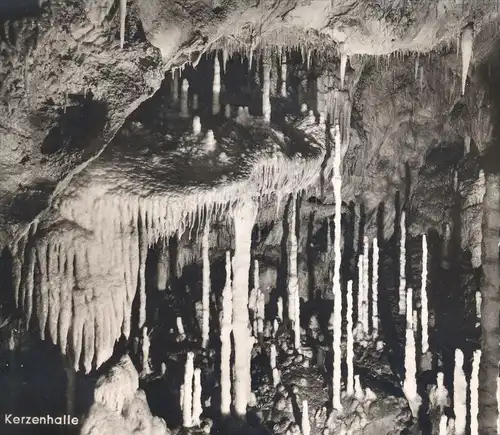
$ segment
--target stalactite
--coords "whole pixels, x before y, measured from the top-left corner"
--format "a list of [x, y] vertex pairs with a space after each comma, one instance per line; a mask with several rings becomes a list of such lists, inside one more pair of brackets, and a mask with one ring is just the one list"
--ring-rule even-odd
[[166, 246], [166, 242], [162, 242], [159, 247], [158, 252], [156, 272], [156, 284], [157, 290], [161, 291], [165, 291], [167, 287], [168, 273], [169, 261], [168, 250], [168, 246]]
[[142, 374], [145, 375], [150, 374], [151, 371], [149, 362], [150, 346], [150, 341], [147, 327], [143, 327], [142, 332]]
[[271, 63], [270, 58], [267, 54], [263, 56], [263, 77], [262, 100], [262, 111], [263, 117], [265, 122], [269, 123], [271, 120], [271, 109], [270, 94], [271, 82], [270, 84], [271, 76]]
[[481, 350], [476, 350], [473, 355], [473, 359], [471, 379], [470, 386], [470, 416], [471, 421], [470, 426], [470, 431], [471, 435], [478, 435], [478, 425], [479, 403], [479, 398], [478, 394], [479, 386], [479, 368], [481, 356]]
[[428, 309], [427, 286], [428, 264], [428, 255], [427, 236], [424, 234], [422, 237], [422, 264], [421, 287], [421, 321], [422, 325], [421, 340], [421, 350], [424, 355], [428, 350]]
[[220, 331], [221, 337], [221, 379], [220, 383], [221, 387], [221, 413], [224, 417], [230, 414], [231, 398], [231, 367], [230, 363], [231, 355], [231, 341], [232, 319], [232, 294], [231, 271], [231, 256], [229, 250], [226, 253], [226, 264], [225, 268], [226, 276], [226, 280], [222, 296], [222, 311]]
[[347, 335], [346, 342], [347, 340], [346, 353], [347, 375], [347, 380], [346, 384], [347, 388], [347, 396], [354, 396], [354, 357], [353, 320], [353, 283], [350, 279], [347, 286]]
[[467, 393], [467, 382], [463, 368], [464, 358], [462, 351], [456, 348], [455, 352], [454, 385], [453, 408], [455, 416], [455, 435], [464, 435], [466, 430], [466, 423], [467, 409], [466, 405]]
[[217, 56], [215, 56], [214, 63], [214, 73], [212, 91], [213, 89], [212, 110], [212, 114], [217, 115], [220, 110], [220, 101], [221, 83], [220, 64], [219, 60]]
[[333, 365], [332, 402], [333, 408], [342, 412], [341, 395], [341, 374], [342, 352], [341, 348], [342, 330], [342, 302], [341, 279], [340, 275], [342, 254], [341, 249], [341, 216], [342, 198], [341, 191], [342, 187], [341, 168], [341, 143], [340, 128], [336, 124], [335, 129], [334, 172], [332, 181], [334, 192], [335, 209], [334, 236], [334, 270], [333, 283], [334, 305], [334, 322], [335, 324], [333, 332], [333, 354], [334, 358]]
[[403, 385], [403, 390], [408, 402], [414, 418], [418, 418], [418, 413], [422, 400], [418, 393], [417, 388], [416, 376], [417, 372], [416, 361], [416, 354], [415, 337], [413, 327], [413, 292], [411, 288], [408, 288], [406, 312], [406, 333], [405, 356], [404, 364], [405, 372], [405, 377]]
[[462, 75], [461, 94], [464, 95], [465, 93], [466, 82], [472, 56], [473, 38], [474, 31], [472, 23], [470, 23], [462, 29], [461, 37], [460, 46], [462, 54]]
[[199, 99], [198, 94], [193, 94], [192, 107], [192, 109], [195, 113], [198, 110], [199, 106]]
[[373, 336], [376, 337], [378, 336], [379, 327], [378, 304], [378, 282], [379, 260], [379, 254], [378, 239], [374, 237], [373, 244], [372, 267], [372, 320]]
[[223, 67], [223, 72], [226, 73], [228, 60], [229, 60], [229, 54], [227, 49], [225, 47], [222, 51]]
[[404, 211], [401, 213], [400, 230], [401, 234], [400, 239], [400, 268], [399, 291], [399, 314], [404, 316], [406, 307], [406, 214]]
[[202, 406], [202, 402], [201, 398], [202, 396], [201, 373], [201, 369], [197, 367], [194, 371], [193, 380], [193, 390], [192, 413], [192, 426], [199, 426], [201, 422]]
[[469, 135], [465, 135], [464, 140], [464, 156], [467, 156], [470, 152], [471, 138]]
[[172, 72], [172, 93], [171, 97], [174, 104], [178, 102], [179, 100], [179, 72], [177, 69], [173, 69]]
[[363, 331], [366, 337], [368, 336], [370, 331], [369, 330], [369, 241], [367, 236], [364, 236], [363, 274], [363, 306], [362, 304], [363, 314], [362, 318], [363, 320]]
[[119, 6], [120, 10], [120, 46], [123, 50], [125, 38], [125, 24], [127, 12], [127, 0], [120, 0]]
[[139, 323], [138, 327], [141, 328], [144, 326], [146, 319], [146, 274], [145, 276], [146, 268], [146, 261], [148, 249], [148, 236], [145, 219], [143, 218], [140, 231], [139, 244], [139, 289]]
[[311, 428], [309, 418], [308, 402], [305, 398], [302, 403], [301, 427], [302, 435], [310, 435], [311, 431]]
[[257, 212], [257, 206], [249, 197], [235, 205], [233, 213], [235, 237], [235, 250], [232, 264], [233, 268], [233, 333], [235, 349], [234, 365], [235, 369], [234, 402], [235, 413], [240, 416], [245, 416], [251, 387], [250, 362], [253, 343], [249, 329], [248, 295], [249, 283], [249, 275], [251, 259], [251, 235]]
[[188, 101], [189, 83], [187, 79], [185, 78], [182, 82], [181, 90], [180, 105], [180, 116], [184, 118], [190, 117], [189, 116]]
[[193, 426], [192, 416], [193, 418], [193, 390], [194, 368], [194, 355], [192, 352], [188, 352], [186, 359], [185, 368], [183, 390], [182, 412], [183, 418], [183, 427], [189, 428]]
[[207, 348], [209, 340], [209, 335], [210, 327], [209, 323], [210, 319], [210, 286], [211, 282], [210, 271], [209, 248], [209, 244], [210, 226], [208, 217], [204, 227], [202, 242], [202, 294], [202, 304], [203, 308], [202, 321], [202, 347]]

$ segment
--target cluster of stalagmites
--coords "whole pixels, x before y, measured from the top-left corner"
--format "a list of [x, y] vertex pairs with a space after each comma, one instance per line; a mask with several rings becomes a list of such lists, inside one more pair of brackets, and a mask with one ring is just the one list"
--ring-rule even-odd
[[111, 368], [109, 372], [98, 379], [94, 393], [94, 401], [85, 419], [81, 429], [81, 435], [101, 435], [132, 434], [141, 433], [147, 435], [166, 435], [170, 433], [163, 419], [153, 416], [150, 411], [145, 392], [139, 389], [139, 376], [129, 356], [124, 356], [117, 365]]

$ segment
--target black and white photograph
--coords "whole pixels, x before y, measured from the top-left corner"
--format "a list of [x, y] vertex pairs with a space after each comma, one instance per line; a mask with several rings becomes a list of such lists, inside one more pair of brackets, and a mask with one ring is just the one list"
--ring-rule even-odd
[[500, 435], [500, 0], [0, 0], [0, 435]]

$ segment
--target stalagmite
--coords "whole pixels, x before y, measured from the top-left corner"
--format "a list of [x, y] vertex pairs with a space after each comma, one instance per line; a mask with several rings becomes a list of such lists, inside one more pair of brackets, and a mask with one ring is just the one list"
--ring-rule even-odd
[[362, 306], [363, 312], [362, 321], [364, 336], [368, 336], [370, 331], [369, 330], [369, 241], [367, 236], [364, 236], [363, 274], [363, 302]]
[[277, 352], [275, 344], [271, 344], [270, 351], [270, 365], [272, 373], [273, 387], [277, 387], [281, 380], [279, 370], [277, 366]]
[[215, 139], [213, 130], [208, 130], [206, 136], [204, 140], [204, 149], [206, 153], [211, 153], [215, 151], [217, 147], [217, 143]]
[[439, 435], [448, 435], [448, 418], [445, 414], [441, 415], [439, 426]]
[[364, 276], [363, 269], [364, 262], [363, 258], [363, 254], [358, 255], [358, 282], [357, 315], [357, 324], [362, 327], [364, 310], [363, 308], [364, 298], [364, 291], [363, 286], [364, 282], [363, 277]]
[[332, 182], [334, 191], [335, 210], [334, 247], [334, 274], [333, 279], [334, 313], [333, 348], [333, 355], [334, 359], [333, 364], [332, 401], [333, 408], [342, 412], [341, 395], [341, 374], [342, 352], [341, 348], [342, 330], [342, 303], [341, 280], [340, 274], [342, 253], [341, 252], [341, 214], [342, 200], [341, 191], [342, 187], [341, 168], [341, 142], [340, 129], [337, 124], [335, 127], [335, 139], [334, 160], [333, 167], [334, 169]]
[[217, 115], [220, 110], [220, 103], [219, 98], [220, 100], [221, 84], [220, 63], [218, 57], [219, 56], [215, 56], [214, 65], [214, 71], [213, 84], [212, 91], [213, 89], [212, 108], [212, 114]]
[[184, 118], [190, 117], [189, 116], [188, 101], [189, 83], [187, 79], [183, 79], [181, 88], [180, 107], [180, 116]]
[[[500, 434], [500, 376], [497, 376], [497, 392], [496, 396], [497, 402], [498, 415], [497, 420], [497, 433]], [[500, 363], [498, 368], [499, 370], [500, 373]]]
[[120, 0], [119, 6], [120, 10], [120, 46], [123, 50], [125, 38], [125, 24], [127, 12], [127, 0]]
[[149, 362], [150, 346], [150, 341], [147, 327], [144, 327], [142, 331], [143, 332], [142, 337], [142, 371], [143, 375], [148, 375], [151, 371]]
[[179, 73], [178, 69], [173, 69], [172, 72], [172, 100], [174, 104], [178, 102], [179, 100], [179, 77], [180, 73]]
[[455, 353], [454, 383], [453, 409], [455, 416], [455, 435], [464, 435], [466, 430], [466, 423], [467, 409], [466, 405], [467, 395], [467, 382], [463, 368], [464, 358], [462, 351], [456, 348]]
[[192, 415], [193, 417], [193, 389], [194, 367], [194, 355], [192, 352], [188, 352], [186, 360], [184, 377], [183, 392], [182, 412], [183, 418], [183, 427], [189, 428], [193, 426]]
[[210, 286], [211, 282], [210, 271], [209, 248], [209, 241], [210, 225], [207, 217], [207, 222], [205, 223], [202, 240], [202, 311], [202, 347], [204, 348], [208, 347], [210, 326], [209, 324], [210, 316]]
[[249, 277], [251, 258], [251, 238], [257, 212], [257, 206], [251, 198], [246, 198], [238, 203], [233, 210], [235, 250], [232, 264], [233, 268], [233, 314], [234, 360], [235, 376], [234, 383], [234, 406], [236, 414], [240, 416], [245, 416], [251, 388], [251, 378], [250, 374], [251, 352], [253, 344], [249, 328], [248, 293], [249, 287]]
[[347, 54], [345, 50], [345, 46], [343, 42], [340, 46], [340, 78], [341, 88], [343, 91], [345, 83], [345, 78], [347, 62]]
[[428, 350], [428, 309], [427, 286], [428, 264], [428, 255], [427, 236], [424, 234], [422, 237], [422, 265], [421, 288], [421, 322], [422, 326], [421, 337], [421, 350], [424, 355]]
[[185, 335], [185, 332], [181, 316], [176, 318], [176, 323], [179, 335]]
[[373, 244], [372, 267], [372, 320], [373, 336], [376, 337], [378, 336], [379, 325], [378, 306], [378, 282], [379, 260], [379, 254], [378, 239], [374, 237]]
[[354, 357], [353, 320], [353, 291], [352, 293], [353, 283], [351, 279], [347, 286], [347, 334], [346, 353], [347, 375], [347, 396], [354, 396]]
[[422, 400], [418, 393], [417, 388], [416, 376], [417, 372], [416, 361], [416, 354], [415, 337], [413, 327], [413, 291], [409, 287], [407, 296], [406, 319], [406, 333], [405, 356], [404, 363], [405, 373], [405, 377], [403, 385], [403, 391], [407, 399], [414, 418], [418, 418], [418, 413]]
[[471, 435], [478, 435], [478, 425], [479, 403], [479, 398], [478, 394], [479, 386], [479, 368], [481, 356], [481, 350], [476, 350], [473, 355], [473, 359], [471, 379], [470, 386], [470, 417], [471, 415], [470, 431]]
[[192, 426], [199, 426], [201, 422], [202, 406], [202, 402], [201, 397], [202, 397], [201, 374], [201, 369], [197, 367], [194, 371], [193, 382], [193, 391], [192, 414]]
[[359, 403], [363, 403], [365, 397], [364, 390], [362, 387], [359, 375], [355, 375], [354, 379], [354, 383], [355, 397]]
[[277, 319], [280, 321], [278, 322], [283, 322], [283, 299], [280, 295], [277, 300]]
[[193, 134], [195, 135], [199, 135], [201, 132], [201, 127], [202, 129], [200, 117], [199, 116], [195, 116], [193, 119], [192, 126]]
[[221, 414], [225, 416], [229, 415], [231, 403], [231, 367], [230, 363], [231, 355], [231, 341], [232, 319], [232, 294], [231, 271], [231, 259], [230, 252], [226, 251], [226, 280], [222, 296], [222, 314], [220, 330], [221, 336], [221, 379], [220, 383], [221, 387]]
[[298, 269], [296, 223], [297, 218], [296, 209], [297, 198], [293, 195], [290, 199], [290, 207], [288, 215], [289, 225], [288, 254], [288, 279], [287, 283], [288, 301], [288, 318], [291, 324], [294, 335], [294, 343], [296, 351], [300, 349], [300, 307], [298, 281]]
[[230, 104], [226, 104], [225, 107], [224, 115], [226, 119], [231, 119], [231, 106]]
[[281, 90], [280, 92], [282, 97], [286, 98], [287, 96], [287, 57], [286, 53], [282, 53], [281, 68]]
[[271, 64], [269, 55], [263, 55], [263, 77], [262, 100], [262, 111], [263, 117], [265, 122], [269, 123], [271, 120], [271, 104], [270, 100], [271, 80]]
[[401, 215], [400, 228], [401, 233], [400, 240], [400, 268], [399, 291], [399, 314], [404, 316], [406, 307], [406, 215], [404, 210]]
[[470, 153], [471, 137], [468, 135], [467, 134], [464, 138], [464, 156], [466, 156]]
[[476, 291], [475, 295], [476, 311], [476, 317], [478, 322], [480, 321], [481, 317], [481, 306], [482, 298], [481, 293], [480, 291]]
[[304, 399], [302, 403], [301, 427], [302, 435], [310, 435], [311, 431], [310, 421], [309, 420], [308, 401]]
[[460, 45], [462, 56], [462, 81], [461, 92], [464, 96], [465, 90], [467, 77], [469, 69], [472, 56], [472, 52], [474, 32], [473, 25], [474, 24], [470, 23], [462, 29]]

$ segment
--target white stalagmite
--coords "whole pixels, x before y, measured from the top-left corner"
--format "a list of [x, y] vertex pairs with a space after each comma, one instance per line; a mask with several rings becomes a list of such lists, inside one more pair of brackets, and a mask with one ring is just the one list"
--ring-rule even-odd
[[300, 307], [298, 281], [298, 269], [296, 223], [297, 216], [296, 211], [296, 198], [294, 194], [290, 202], [290, 208], [288, 217], [289, 221], [288, 262], [288, 280], [287, 284], [288, 300], [288, 317], [291, 323], [294, 336], [294, 343], [296, 351], [300, 349]]
[[310, 421], [309, 420], [308, 401], [304, 399], [302, 403], [301, 427], [302, 435], [310, 435], [311, 431]]
[[[497, 429], [497, 433], [500, 434], [500, 376], [498, 376], [497, 379], [497, 404], [498, 410]], [[499, 373], [500, 371], [500, 363], [499, 365]]]
[[150, 345], [150, 341], [147, 327], [144, 327], [142, 331], [143, 332], [142, 341], [142, 373], [145, 375], [150, 373], [151, 371], [149, 363]]
[[277, 300], [277, 319], [281, 322], [283, 322], [283, 299], [280, 295]]
[[224, 417], [230, 414], [231, 398], [231, 367], [230, 363], [231, 355], [231, 341], [232, 319], [232, 294], [231, 271], [231, 256], [229, 250], [226, 253], [226, 280], [222, 296], [221, 338], [221, 379], [220, 383], [221, 387], [221, 413]]
[[210, 288], [211, 284], [210, 277], [209, 243], [210, 226], [208, 219], [204, 227], [202, 239], [202, 311], [202, 347], [204, 348], [208, 347], [210, 327], [209, 323], [210, 317]]
[[213, 84], [212, 88], [213, 92], [212, 105], [212, 114], [217, 115], [220, 110], [220, 100], [221, 84], [220, 63], [217, 55], [216, 54], [214, 61], [214, 69]]
[[249, 277], [251, 258], [251, 235], [257, 212], [257, 204], [253, 202], [252, 198], [247, 198], [237, 203], [233, 212], [235, 249], [232, 265], [233, 269], [233, 323], [233, 332], [235, 353], [234, 362], [235, 375], [234, 394], [234, 406], [236, 414], [240, 416], [245, 416], [251, 388], [250, 364], [253, 341], [250, 333], [248, 303]]
[[459, 349], [455, 349], [454, 388], [454, 398], [453, 402], [454, 406], [455, 422], [455, 435], [464, 435], [466, 430], [466, 423], [467, 409], [466, 405], [467, 395], [467, 383], [465, 374], [463, 369], [464, 359], [463, 352]]
[[193, 412], [193, 390], [194, 368], [194, 355], [192, 352], [188, 352], [186, 360], [185, 367], [183, 390], [182, 412], [183, 418], [183, 427], [189, 428], [193, 426], [193, 420], [192, 422]]
[[281, 96], [286, 98], [287, 96], [287, 57], [286, 53], [282, 53], [281, 68]]
[[127, 0], [120, 0], [119, 6], [120, 18], [120, 47], [122, 48], [124, 47], [125, 35], [125, 24], [127, 12]]
[[201, 369], [197, 367], [194, 371], [193, 382], [193, 391], [192, 414], [192, 426], [199, 426], [201, 422], [202, 406], [202, 402], [201, 398], [202, 396], [201, 373]]
[[333, 177], [332, 181], [334, 192], [335, 209], [334, 234], [334, 269], [333, 284], [334, 304], [333, 355], [332, 404], [334, 409], [342, 412], [341, 393], [341, 374], [342, 352], [341, 348], [342, 330], [342, 303], [341, 280], [340, 272], [341, 268], [341, 211], [342, 201], [341, 190], [342, 186], [341, 169], [341, 137], [338, 123], [335, 127], [335, 143], [333, 167]]
[[363, 254], [358, 255], [358, 287], [357, 310], [357, 324], [362, 326], [363, 322], [363, 317], [364, 311], [363, 307], [364, 299], [364, 291], [363, 286], [364, 282], [363, 277], [363, 267], [364, 263]]
[[362, 304], [363, 314], [362, 318], [363, 330], [365, 336], [368, 336], [370, 331], [369, 330], [369, 240], [367, 236], [364, 236], [363, 274], [363, 293], [364, 291], [363, 300], [363, 306]]
[[405, 373], [405, 377], [403, 385], [403, 391], [408, 401], [413, 417], [418, 419], [418, 412], [422, 402], [417, 390], [416, 373], [417, 375], [415, 338], [413, 328], [413, 292], [411, 288], [409, 288], [407, 297], [406, 318], [406, 332], [405, 355], [404, 363]]
[[192, 126], [193, 134], [195, 135], [199, 135], [201, 132], [201, 127], [202, 129], [200, 117], [199, 116], [195, 116], [193, 119]]
[[372, 325], [374, 338], [378, 336], [379, 325], [378, 306], [378, 281], [379, 259], [379, 254], [378, 239], [374, 237], [373, 244], [372, 269]]
[[481, 350], [476, 350], [473, 355], [473, 359], [471, 379], [470, 386], [470, 414], [471, 418], [470, 431], [471, 435], [478, 435], [478, 425], [479, 403], [479, 370], [481, 355]]
[[469, 69], [472, 56], [473, 44], [474, 31], [472, 23], [470, 23], [462, 29], [461, 37], [461, 41], [462, 67], [462, 79], [461, 92], [464, 96], [465, 90], [467, 77]]
[[343, 91], [345, 83], [345, 78], [347, 62], [347, 54], [345, 50], [345, 46], [343, 42], [340, 46], [340, 76], [341, 88]]
[[176, 318], [176, 323], [178, 331], [178, 332], [180, 335], [184, 335], [185, 333], [184, 327], [183, 324], [181, 316]]
[[265, 122], [269, 123], [271, 119], [271, 104], [270, 100], [271, 80], [271, 65], [270, 58], [267, 54], [263, 56], [263, 77], [262, 100], [262, 109], [263, 117]]
[[353, 283], [351, 279], [347, 285], [347, 340], [346, 353], [347, 375], [347, 396], [354, 396], [354, 357], [353, 320]]
[[189, 117], [188, 100], [189, 87], [189, 83], [187, 79], [185, 78], [182, 82], [181, 90], [180, 105], [180, 116], [184, 118], [185, 118]]
[[428, 253], [427, 236], [424, 234], [422, 237], [422, 265], [421, 288], [421, 323], [422, 327], [421, 336], [421, 350], [424, 355], [428, 350], [428, 321], [429, 317], [428, 310], [427, 285], [428, 269]]
[[404, 210], [401, 215], [400, 228], [401, 233], [400, 240], [400, 268], [399, 291], [399, 314], [404, 316], [406, 305], [406, 215]]
[[439, 435], [448, 435], [448, 420], [447, 416], [443, 414], [444, 415], [441, 415], [439, 426]]
[[481, 308], [482, 296], [480, 291], [476, 291], [475, 295], [476, 311], [476, 316], [478, 320], [478, 322], [481, 318]]
[[273, 387], [277, 387], [281, 380], [279, 370], [277, 366], [277, 352], [275, 344], [271, 344], [270, 351], [270, 365], [272, 373]]

